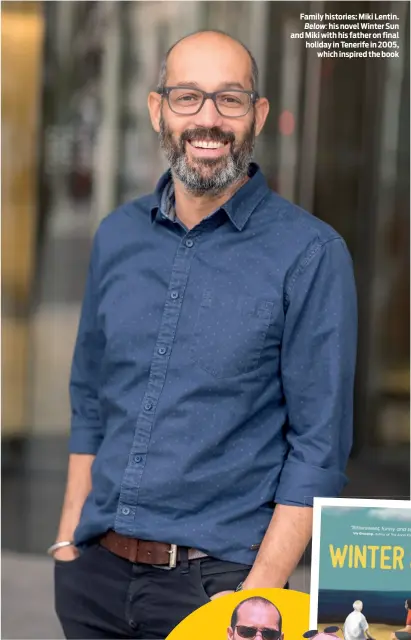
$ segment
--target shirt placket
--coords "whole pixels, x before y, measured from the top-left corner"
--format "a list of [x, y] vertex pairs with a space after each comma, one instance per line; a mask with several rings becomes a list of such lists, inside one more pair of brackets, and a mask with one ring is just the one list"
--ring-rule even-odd
[[168, 365], [181, 312], [192, 261], [195, 254], [195, 248], [199, 240], [200, 232], [188, 232], [182, 241], [177, 251], [174, 261], [160, 328], [153, 355], [147, 387], [141, 405], [127, 467], [123, 477], [116, 517], [116, 526], [133, 532], [133, 522], [138, 504], [139, 492], [146, 462], [151, 434], [156, 414], [156, 410], [165, 382]]

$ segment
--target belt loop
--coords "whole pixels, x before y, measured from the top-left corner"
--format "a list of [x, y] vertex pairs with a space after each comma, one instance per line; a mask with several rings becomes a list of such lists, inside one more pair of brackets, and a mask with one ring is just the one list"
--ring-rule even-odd
[[184, 574], [182, 575], [188, 574], [190, 569], [188, 555], [188, 548], [186, 547], [182, 547], [180, 548], [181, 568], [181, 574]]

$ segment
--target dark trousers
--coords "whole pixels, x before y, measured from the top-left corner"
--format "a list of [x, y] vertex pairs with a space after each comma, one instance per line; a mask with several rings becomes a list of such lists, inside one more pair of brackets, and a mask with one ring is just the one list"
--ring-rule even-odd
[[101, 639], [132, 638], [149, 640], [154, 639], [164, 639], [178, 623], [195, 610], [210, 601], [210, 596], [225, 590], [235, 590], [239, 583], [246, 578], [250, 570], [250, 566], [207, 558], [192, 560], [186, 563], [179, 563], [176, 568], [169, 570], [145, 564], [134, 564], [113, 554], [98, 544], [92, 544], [74, 561], [55, 561], [55, 609], [67, 639]]

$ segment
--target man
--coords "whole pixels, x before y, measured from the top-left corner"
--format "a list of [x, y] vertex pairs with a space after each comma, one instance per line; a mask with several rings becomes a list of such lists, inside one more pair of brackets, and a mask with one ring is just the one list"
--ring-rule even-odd
[[67, 489], [56, 543], [48, 550], [55, 558], [55, 606], [67, 638], [164, 638], [185, 616], [214, 597], [243, 588], [285, 587], [311, 536], [313, 496], [335, 496], [341, 491], [352, 438], [352, 401], [356, 340], [356, 299], [351, 260], [345, 244], [332, 228], [270, 191], [258, 166], [251, 162], [256, 136], [261, 132], [270, 109], [266, 99], [258, 95], [258, 70], [250, 53], [238, 41], [218, 32], [199, 32], [178, 42], [167, 55], [157, 92], [150, 93], [148, 101], [151, 120], [170, 165], [154, 193], [124, 205], [103, 221], [95, 236], [71, 374], [72, 421]]
[[405, 601], [405, 608], [407, 612], [406, 621], [406, 627], [397, 631], [391, 636], [392, 640], [411, 640], [411, 597]]
[[234, 640], [247, 639], [252, 640], [283, 640], [284, 636], [282, 629], [282, 618], [280, 613], [273, 603], [266, 599], [261, 597], [255, 596], [242, 601], [235, 609], [232, 615], [231, 622], [227, 632], [227, 640]]
[[368, 633], [368, 623], [365, 617], [362, 613], [363, 605], [361, 601], [358, 600], [353, 603], [353, 611], [347, 617], [344, 624], [344, 640], [362, 640], [371, 639], [371, 637]]

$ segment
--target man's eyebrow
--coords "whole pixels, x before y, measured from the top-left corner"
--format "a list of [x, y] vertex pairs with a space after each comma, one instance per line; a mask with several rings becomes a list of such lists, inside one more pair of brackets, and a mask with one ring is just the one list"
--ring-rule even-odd
[[172, 86], [184, 87], [188, 87], [199, 88], [199, 86], [197, 82], [184, 81], [182, 82], [178, 82]]
[[229, 88], [237, 88], [243, 90], [245, 90], [245, 86], [238, 82], [227, 82], [219, 85], [222, 89]]
[[[244, 86], [238, 82], [224, 82], [219, 84], [217, 90], [232, 89], [237, 88], [235, 89], [246, 90]], [[173, 86], [184, 87], [188, 87], [193, 88], [200, 89], [199, 83], [191, 81], [184, 81], [182, 82], [178, 82]]]

